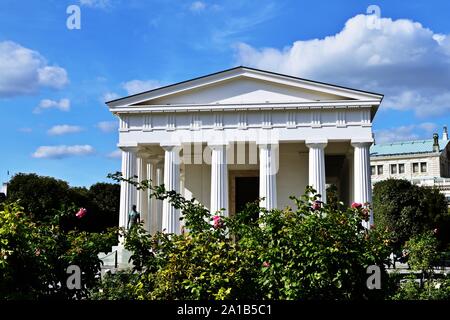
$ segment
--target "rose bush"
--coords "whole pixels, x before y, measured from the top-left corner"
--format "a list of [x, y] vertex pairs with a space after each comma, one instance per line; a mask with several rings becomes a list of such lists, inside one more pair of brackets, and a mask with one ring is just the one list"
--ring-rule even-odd
[[[172, 191], [166, 191], [163, 186], [154, 187], [147, 181], [138, 182], [133, 179], [123, 179], [119, 174], [110, 176], [120, 181], [124, 180], [135, 185], [139, 189], [150, 189], [153, 197], [167, 199], [181, 211], [186, 231], [180, 235], [158, 233], [154, 235], [146, 234], [141, 225], [125, 234], [125, 247], [134, 253], [132, 257], [139, 279], [133, 289], [135, 299], [354, 299], [367, 299], [375, 295], [366, 288], [366, 267], [374, 264], [381, 267], [382, 277], [386, 276], [383, 266], [389, 254], [389, 242], [385, 230], [373, 229], [369, 231], [362, 227], [362, 220], [367, 218], [367, 208], [360, 206], [343, 209], [343, 205], [321, 203], [310, 187], [301, 198], [292, 198], [295, 206], [281, 210], [266, 210], [259, 207], [259, 202], [248, 204], [243, 211], [230, 218], [219, 214], [214, 216], [205, 208], [194, 200], [187, 200]], [[256, 221], [253, 216], [260, 216]]]
[[[62, 229], [59, 224], [60, 219], [69, 215], [75, 217], [75, 211], [61, 212], [52, 218], [52, 222], [37, 222], [32, 220], [29, 214], [25, 213], [22, 207], [14, 203], [4, 205], [0, 213], [0, 299], [10, 300], [15, 299], [79, 299], [88, 298], [89, 290], [97, 284], [101, 263], [97, 256], [100, 251], [110, 251], [111, 246], [116, 242], [117, 234], [114, 230], [101, 233], [91, 233], [74, 230], [67, 232]], [[81, 270], [81, 288], [72, 290], [65, 285], [69, 276], [66, 272], [69, 265], [78, 265]]]

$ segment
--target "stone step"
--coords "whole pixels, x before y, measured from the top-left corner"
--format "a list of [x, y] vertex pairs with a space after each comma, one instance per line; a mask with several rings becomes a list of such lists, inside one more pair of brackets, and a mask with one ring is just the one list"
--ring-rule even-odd
[[99, 253], [98, 255], [99, 259], [103, 261], [103, 267], [108, 268], [115, 268], [122, 269], [131, 268], [133, 265], [130, 259], [132, 253], [124, 248], [123, 245], [112, 246], [111, 252], [107, 253]]

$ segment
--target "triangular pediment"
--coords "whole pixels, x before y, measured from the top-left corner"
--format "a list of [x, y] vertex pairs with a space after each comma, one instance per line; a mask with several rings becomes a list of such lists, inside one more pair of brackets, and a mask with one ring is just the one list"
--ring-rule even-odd
[[383, 95], [313, 81], [244, 67], [238, 67], [232, 69], [145, 92], [135, 95], [111, 101], [107, 103], [111, 108], [124, 106], [155, 105], [161, 106], [168, 105], [221, 105], [267, 103], [302, 103], [322, 101], [369, 100], [381, 100]]
[[261, 103], [267, 102], [274, 103], [307, 102], [325, 100], [341, 100], [350, 99], [345, 97], [317, 91], [289, 86], [268, 81], [250, 78], [243, 76], [238, 78], [233, 79], [187, 91], [182, 93], [174, 94], [151, 100], [146, 101], [142, 104], [168, 105], [169, 104], [238, 104]]

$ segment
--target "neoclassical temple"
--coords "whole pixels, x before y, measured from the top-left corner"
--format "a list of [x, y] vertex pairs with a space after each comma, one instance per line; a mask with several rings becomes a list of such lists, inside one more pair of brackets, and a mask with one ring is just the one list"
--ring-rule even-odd
[[[369, 149], [372, 143], [372, 122], [383, 95], [246, 67], [238, 67], [107, 102], [109, 109], [120, 120], [118, 146], [122, 151], [122, 173], [126, 177], [137, 175], [140, 180], [151, 179], [154, 184], [164, 184], [166, 189], [178, 191], [187, 198], [194, 198], [212, 211], [222, 210], [222, 214], [231, 215], [241, 209], [247, 202], [262, 198], [260, 205], [269, 209], [292, 206], [289, 196], [302, 194], [307, 185], [312, 185], [326, 202], [326, 187], [333, 184], [343, 202], [371, 202], [371, 180]], [[128, 183], [121, 184], [120, 226], [126, 226], [128, 213], [135, 203], [149, 232], [160, 230], [176, 233], [180, 232], [179, 212], [166, 201], [149, 199], [147, 192], [138, 191]]]

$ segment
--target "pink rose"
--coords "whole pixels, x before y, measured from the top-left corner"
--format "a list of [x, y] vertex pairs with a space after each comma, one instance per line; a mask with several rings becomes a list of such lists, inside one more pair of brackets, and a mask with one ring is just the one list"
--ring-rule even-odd
[[270, 263], [269, 263], [266, 261], [264, 261], [262, 265], [262, 266], [266, 268], [269, 267], [270, 267]]
[[216, 215], [213, 218], [213, 225], [215, 229], [222, 227], [223, 224], [220, 216]]
[[360, 209], [362, 206], [362, 204], [360, 203], [353, 202], [351, 206], [351, 208], [356, 209]]
[[79, 219], [83, 218], [87, 213], [87, 210], [84, 208], [80, 208], [78, 212], [77, 212], [75, 216]]
[[317, 200], [315, 200], [312, 205], [312, 209], [315, 210], [319, 210], [321, 207], [322, 202]]

